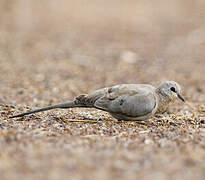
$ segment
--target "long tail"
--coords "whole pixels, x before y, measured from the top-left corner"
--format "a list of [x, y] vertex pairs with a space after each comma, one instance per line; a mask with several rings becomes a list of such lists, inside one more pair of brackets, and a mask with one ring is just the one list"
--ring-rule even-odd
[[9, 117], [12, 118], [23, 117], [23, 116], [35, 113], [49, 110], [58, 108], [65, 109], [63, 108], [68, 108], [81, 107], [77, 105], [73, 102], [75, 101], [71, 101], [66, 103], [60, 104], [55, 105], [42, 108], [34, 110], [33, 110], [20, 114]]

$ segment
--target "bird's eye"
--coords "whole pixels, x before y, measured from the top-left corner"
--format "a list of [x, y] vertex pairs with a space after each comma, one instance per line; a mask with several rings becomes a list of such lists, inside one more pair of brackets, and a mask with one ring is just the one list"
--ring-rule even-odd
[[171, 87], [170, 90], [176, 93], [176, 89], [173, 87]]

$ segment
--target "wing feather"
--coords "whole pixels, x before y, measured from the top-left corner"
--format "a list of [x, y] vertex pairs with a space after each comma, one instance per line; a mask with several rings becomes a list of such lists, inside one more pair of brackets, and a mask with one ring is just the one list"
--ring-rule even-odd
[[120, 87], [115, 86], [111, 89], [103, 96], [96, 100], [94, 107], [98, 108], [99, 109], [107, 111], [111, 113], [115, 113], [124, 115], [132, 117], [137, 117], [144, 116], [151, 113], [154, 109], [156, 106], [156, 99], [154, 95], [153, 90], [151, 87], [147, 86], [144, 87], [135, 85], [120, 85]]

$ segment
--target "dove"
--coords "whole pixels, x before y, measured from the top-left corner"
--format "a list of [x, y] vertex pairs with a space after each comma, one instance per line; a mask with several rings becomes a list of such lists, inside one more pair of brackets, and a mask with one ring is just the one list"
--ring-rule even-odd
[[147, 84], [121, 84], [110, 87], [106, 87], [95, 91], [89, 94], [77, 96], [74, 100], [61, 104], [59, 104], [38, 109], [29, 111], [24, 113], [12, 116], [9, 118], [16, 118], [35, 113], [49, 110], [58, 108], [63, 109], [80, 107], [85, 108], [94, 108], [111, 113], [109, 114], [121, 122], [121, 120], [130, 121], [135, 121], [146, 120], [156, 114], [164, 113], [167, 109], [170, 103], [174, 102], [177, 98], [185, 102], [184, 98], [181, 94], [181, 89], [180, 85], [176, 82], [172, 81], [165, 81], [157, 87]]

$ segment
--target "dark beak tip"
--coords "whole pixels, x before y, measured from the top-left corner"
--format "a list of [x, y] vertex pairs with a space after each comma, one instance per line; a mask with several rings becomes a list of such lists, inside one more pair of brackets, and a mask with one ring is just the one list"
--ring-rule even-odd
[[181, 99], [184, 103], [185, 101], [181, 94], [178, 93], [177, 95], [179, 99]]

